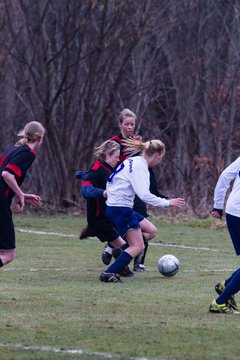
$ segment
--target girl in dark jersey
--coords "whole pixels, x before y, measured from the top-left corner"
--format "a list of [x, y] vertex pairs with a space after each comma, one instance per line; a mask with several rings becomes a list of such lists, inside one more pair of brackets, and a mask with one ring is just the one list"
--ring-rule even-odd
[[[106, 200], [107, 196], [106, 189], [106, 184], [107, 180], [113, 171], [116, 165], [119, 161], [120, 147], [116, 142], [107, 140], [97, 148], [95, 153], [96, 159], [89, 171], [85, 173], [88, 179], [84, 179], [84, 173], [80, 172], [76, 174], [76, 178], [80, 178], [84, 180], [82, 184], [81, 189], [81, 194], [87, 201], [87, 214], [88, 230], [92, 235], [97, 237], [100, 241], [104, 242], [107, 241], [112, 248], [116, 248], [120, 250], [120, 252], [128, 246], [125, 241], [121, 238], [110, 220], [105, 216], [106, 206]], [[126, 267], [119, 272], [119, 275], [128, 277], [134, 274]], [[110, 282], [114, 282], [115, 278], [114, 277], [106, 280]]]
[[11, 204], [14, 197], [13, 209], [17, 212], [23, 211], [26, 202], [35, 205], [39, 205], [41, 200], [39, 196], [34, 194], [27, 194], [22, 191], [20, 187], [24, 180], [28, 170], [35, 158], [37, 149], [38, 149], [42, 142], [45, 131], [42, 125], [38, 122], [33, 121], [27, 124], [23, 130], [19, 132], [18, 136], [22, 138], [15, 145], [8, 148], [0, 157], [0, 268], [13, 260], [16, 252], [14, 227], [12, 217]]

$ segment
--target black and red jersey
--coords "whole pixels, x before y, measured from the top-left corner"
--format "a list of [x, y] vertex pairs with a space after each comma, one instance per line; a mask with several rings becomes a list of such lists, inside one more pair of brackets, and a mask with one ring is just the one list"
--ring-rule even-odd
[[103, 192], [106, 188], [106, 183], [108, 178], [114, 169], [107, 163], [96, 160], [89, 170], [87, 180], [83, 181], [81, 191], [84, 196], [87, 200], [87, 217], [88, 221], [92, 222], [96, 218], [105, 217], [106, 203], [105, 204], [106, 199], [103, 196]]
[[13, 146], [6, 149], [4, 153], [0, 157], [0, 191], [2, 191], [4, 195], [7, 199], [10, 205], [14, 194], [14, 193], [9, 187], [6, 183], [1, 175], [3, 171], [7, 171], [15, 176], [18, 187], [22, 184], [26, 175], [28, 169], [31, 165], [36, 157], [36, 152], [27, 145], [22, 145], [20, 146]]

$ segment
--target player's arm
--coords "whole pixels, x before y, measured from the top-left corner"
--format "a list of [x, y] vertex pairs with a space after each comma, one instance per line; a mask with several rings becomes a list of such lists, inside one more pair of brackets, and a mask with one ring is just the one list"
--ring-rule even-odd
[[76, 171], [74, 175], [76, 179], [84, 180], [88, 180], [91, 179], [91, 172], [89, 171]]
[[15, 194], [17, 198], [15, 201], [15, 208], [16, 212], [22, 211], [24, 207], [26, 201], [34, 205], [39, 205], [41, 200], [41, 199], [38, 195], [32, 194], [24, 194], [18, 185], [16, 179], [14, 175], [7, 171], [2, 171], [2, 176], [4, 180], [9, 187]]
[[150, 187], [150, 177], [149, 172], [147, 168], [144, 169], [140, 166], [134, 166], [134, 169], [131, 175], [131, 181], [133, 188], [135, 192], [142, 201], [153, 206], [166, 207], [170, 206], [170, 204], [169, 200], [158, 197], [152, 194], [149, 189]]
[[168, 206], [183, 207], [185, 204], [185, 200], [181, 198], [176, 198], [170, 199], [168, 200], [164, 198], [158, 197], [152, 194], [149, 189], [150, 181], [149, 171], [146, 169], [141, 169], [141, 167], [138, 168], [140, 169], [135, 168], [134, 171], [132, 179], [132, 185], [136, 193], [142, 201], [149, 204], [153, 206], [162, 207], [170, 207]]
[[81, 192], [82, 196], [86, 199], [95, 198], [106, 198], [106, 190], [101, 189], [94, 187], [93, 183], [89, 181], [84, 181], [81, 188]]
[[212, 212], [212, 216], [217, 218], [221, 218], [223, 214], [224, 202], [226, 195], [227, 191], [229, 188], [232, 181], [238, 176], [240, 165], [240, 157], [239, 157], [222, 172], [217, 182], [214, 192], [214, 204]]
[[3, 171], [2, 174], [2, 176], [4, 180], [6, 183], [17, 196], [21, 199], [23, 199], [23, 203], [24, 201], [24, 194], [21, 190], [17, 183], [15, 176], [7, 171]]

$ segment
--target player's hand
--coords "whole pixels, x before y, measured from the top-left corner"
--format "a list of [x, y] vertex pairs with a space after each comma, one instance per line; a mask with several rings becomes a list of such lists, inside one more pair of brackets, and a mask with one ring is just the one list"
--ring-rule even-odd
[[16, 195], [14, 199], [13, 210], [17, 213], [23, 211], [25, 204], [25, 198], [23, 193], [19, 195]]
[[212, 211], [212, 213], [211, 213], [213, 217], [217, 218], [222, 219], [223, 211], [222, 209], [215, 209], [215, 207]]
[[21, 208], [20, 204], [16, 202], [13, 204], [13, 208], [14, 212], [18, 213], [18, 212], [22, 211], [23, 208]]
[[35, 206], [39, 206], [41, 202], [41, 200], [40, 196], [33, 194], [25, 194], [24, 197], [26, 202], [27, 202]]
[[175, 199], [171, 199], [169, 200], [170, 206], [181, 207], [183, 207], [185, 204], [185, 200], [182, 198], [173, 198]]

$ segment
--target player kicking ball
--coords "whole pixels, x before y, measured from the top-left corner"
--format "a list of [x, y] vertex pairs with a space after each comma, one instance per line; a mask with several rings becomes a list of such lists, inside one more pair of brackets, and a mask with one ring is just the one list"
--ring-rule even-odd
[[[140, 214], [133, 210], [134, 199], [136, 194], [143, 202], [151, 205], [161, 207], [167, 207], [171, 206], [180, 207], [184, 206], [185, 202], [183, 198], [176, 198], [167, 200], [152, 194], [149, 189], [150, 183], [149, 167], [154, 167], [160, 163], [165, 153], [165, 145], [159, 140], [154, 140], [143, 142], [140, 140], [133, 140], [129, 139], [124, 142], [126, 146], [126, 150], [131, 156], [123, 161], [108, 179], [106, 188], [107, 192], [107, 209], [106, 214], [117, 230], [119, 234], [127, 240], [128, 246], [122, 252], [112, 265], [109, 266], [100, 276], [100, 281], [106, 281], [108, 277], [119, 273], [119, 270], [128, 265], [132, 259], [144, 251], [144, 243], [143, 234], [147, 241], [152, 239], [156, 235], [157, 231], [154, 225]], [[139, 156], [133, 156], [139, 153]]]

